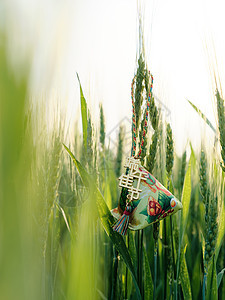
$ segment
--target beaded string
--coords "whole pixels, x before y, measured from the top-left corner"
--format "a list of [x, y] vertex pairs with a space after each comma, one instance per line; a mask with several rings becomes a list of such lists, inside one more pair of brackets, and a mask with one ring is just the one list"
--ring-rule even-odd
[[135, 112], [134, 95], [133, 93], [134, 89], [134, 85], [136, 77], [136, 75], [135, 75], [132, 81], [131, 88], [131, 92], [132, 108], [132, 143], [131, 156], [135, 156], [136, 148], [136, 116]]
[[[136, 77], [137, 76], [135, 76], [132, 81], [131, 87], [131, 91], [132, 109], [132, 143], [131, 156], [135, 156], [136, 150], [136, 138], [137, 140], [136, 133], [136, 117], [134, 99], [134, 92], [133, 94], [134, 89], [134, 85]], [[146, 109], [145, 114], [145, 119], [142, 136], [140, 149], [137, 155], [137, 157], [140, 157], [142, 151], [146, 136], [147, 124], [148, 116], [149, 112], [150, 102], [152, 98], [153, 79], [153, 76], [149, 73], [151, 77], [151, 82], [149, 94], [148, 96]]]

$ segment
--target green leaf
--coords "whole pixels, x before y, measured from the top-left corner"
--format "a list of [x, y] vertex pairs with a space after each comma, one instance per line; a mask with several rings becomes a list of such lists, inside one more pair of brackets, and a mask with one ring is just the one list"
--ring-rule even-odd
[[225, 270], [225, 267], [221, 272], [217, 274], [217, 288], [218, 290], [221, 283]]
[[192, 278], [191, 282], [193, 297], [193, 299], [197, 299], [200, 291], [201, 285], [200, 281], [199, 279], [202, 273], [201, 270], [201, 253], [200, 250], [196, 256], [193, 269], [192, 272]]
[[[184, 234], [185, 232], [188, 219], [189, 208], [190, 204], [191, 196], [191, 169], [193, 157], [193, 153], [191, 153], [191, 156], [189, 162], [187, 171], [185, 177], [184, 182], [181, 203], [182, 201], [183, 208], [180, 215], [180, 226], [179, 239], [179, 243], [177, 255], [177, 273], [176, 278], [179, 278], [180, 267], [181, 257], [181, 252], [183, 241]], [[177, 294], [177, 283], [175, 289]]]
[[181, 203], [182, 201], [183, 208], [181, 212], [181, 242], [182, 242], [186, 227], [188, 219], [188, 215], [189, 211], [191, 196], [191, 167], [193, 159], [193, 155], [192, 153], [189, 162], [187, 171], [185, 176]]
[[145, 275], [144, 288], [144, 299], [149, 299], [149, 300], [153, 299], [153, 283], [152, 279], [151, 272], [147, 255], [145, 248], [146, 247], [143, 247], [144, 259], [144, 271]]
[[107, 300], [107, 298], [102, 292], [102, 290], [101, 292], [98, 288], [97, 291], [99, 295], [100, 299], [105, 300]]
[[216, 130], [213, 126], [212, 124], [208, 119], [201, 111], [201, 110], [194, 105], [191, 101], [187, 99], [187, 100], [189, 103], [195, 110], [199, 115], [206, 123], [213, 131], [216, 135]]
[[83, 136], [83, 143], [86, 150], [87, 148], [87, 129], [88, 125], [87, 116], [87, 104], [83, 93], [82, 88], [78, 74], [77, 73], [78, 82], [79, 80], [80, 89], [80, 93], [81, 109], [82, 120]]
[[110, 238], [122, 257], [127, 267], [131, 273], [132, 278], [135, 286], [138, 299], [141, 299], [141, 294], [137, 282], [136, 278], [135, 271], [130, 255], [123, 238], [119, 233], [113, 231], [112, 226], [114, 223], [114, 219], [109, 210], [100, 191], [93, 181], [90, 175], [86, 171], [80, 163], [75, 157], [69, 149], [64, 145], [65, 148], [69, 154], [73, 161], [76, 167], [85, 186], [90, 188], [91, 191], [96, 198], [96, 202], [101, 222], [107, 234]]
[[223, 240], [225, 232], [225, 215], [224, 202], [222, 202], [222, 205], [219, 219], [219, 223], [218, 234], [216, 246], [215, 254], [216, 262], [219, 254], [219, 253]]
[[111, 208], [112, 210], [112, 199], [111, 194], [110, 187], [108, 182], [106, 182], [104, 190], [104, 198], [106, 203], [110, 210]]
[[58, 209], [61, 213], [65, 222], [67, 228], [69, 232], [70, 234], [71, 232], [67, 218], [65, 212], [62, 207], [58, 204], [56, 204], [56, 205]]
[[129, 250], [133, 265], [134, 265], [135, 270], [137, 270], [137, 253], [135, 243], [134, 236], [134, 232], [129, 230], [128, 232], [129, 240]]
[[192, 164], [192, 168], [196, 169], [194, 168], [196, 168], [196, 164], [197, 160], [194, 150], [192, 146], [192, 145], [191, 141], [189, 144], [191, 151]]
[[209, 268], [207, 278], [206, 296], [206, 300], [218, 299], [217, 290], [217, 281], [216, 266], [215, 259], [215, 255], [214, 253], [213, 258], [209, 266]]
[[181, 255], [180, 262], [181, 260], [180, 269], [180, 275], [181, 283], [183, 294], [185, 300], [188, 299], [192, 299], [191, 288], [190, 280], [188, 272], [186, 260], [185, 256], [187, 244], [184, 249], [181, 250]]

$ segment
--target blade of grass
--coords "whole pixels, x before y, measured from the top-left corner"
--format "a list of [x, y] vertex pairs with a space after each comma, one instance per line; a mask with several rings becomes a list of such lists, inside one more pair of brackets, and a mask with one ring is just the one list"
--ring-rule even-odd
[[206, 296], [206, 300], [217, 299], [218, 299], [217, 290], [217, 279], [216, 268], [215, 255], [214, 253], [213, 258], [209, 267], [209, 269], [207, 277], [207, 283]]
[[86, 150], [87, 148], [87, 129], [88, 125], [87, 116], [87, 105], [83, 92], [79, 77], [77, 72], [77, 76], [79, 83], [80, 89], [80, 93], [81, 109], [82, 120], [83, 134], [83, 144]]
[[129, 250], [133, 265], [134, 265], [135, 271], [137, 268], [137, 253], [135, 247], [134, 232], [130, 231], [128, 231], [129, 239]]
[[181, 242], [182, 244], [184, 234], [185, 232], [188, 219], [189, 211], [191, 196], [191, 168], [193, 160], [193, 156], [191, 153], [191, 156], [186, 174], [185, 176], [181, 203], [182, 201], [183, 208], [181, 212], [181, 231], [180, 229], [181, 237]]
[[72, 159], [76, 167], [85, 186], [90, 188], [92, 193], [96, 196], [96, 202], [101, 222], [106, 232], [112, 241], [118, 251], [122, 257], [127, 267], [130, 271], [132, 276], [133, 282], [135, 286], [138, 299], [142, 299], [140, 291], [138, 286], [134, 268], [129, 252], [123, 239], [121, 235], [114, 231], [113, 232], [112, 225], [114, 224], [114, 220], [107, 206], [101, 193], [95, 184], [94, 184], [92, 179], [80, 163], [75, 157], [69, 149], [64, 145], [66, 150]]
[[177, 299], [178, 283], [179, 274], [180, 270], [180, 265], [181, 251], [183, 240], [184, 235], [187, 223], [190, 203], [191, 197], [191, 167], [193, 159], [193, 153], [191, 153], [191, 156], [189, 162], [187, 171], [185, 176], [181, 203], [182, 201], [183, 208], [180, 214], [180, 230], [179, 243], [177, 257], [177, 267], [176, 276], [174, 280], [175, 282], [175, 299]]
[[181, 260], [180, 271], [180, 275], [181, 283], [183, 294], [185, 300], [188, 299], [192, 299], [191, 288], [190, 280], [188, 272], [187, 265], [185, 257], [186, 250], [187, 244], [181, 251], [181, 257], [180, 262]]
[[206, 123], [213, 131], [216, 135], [216, 130], [213, 126], [212, 124], [208, 119], [201, 111], [201, 110], [194, 105], [191, 101], [187, 99], [187, 100], [189, 103], [199, 115]]
[[216, 262], [220, 251], [220, 250], [223, 240], [225, 233], [225, 211], [224, 204], [222, 201], [222, 205], [219, 219], [219, 223], [218, 236], [216, 245], [215, 256]]
[[[135, 233], [131, 231], [128, 231], [129, 241], [129, 246], [128, 244], [129, 248], [128, 247], [129, 251], [132, 261], [133, 265], [134, 265], [134, 269], [137, 270], [137, 251], [136, 251], [134, 235]], [[129, 285], [128, 286], [128, 292], [133, 293], [133, 288], [134, 290], [133, 285], [129, 290]], [[129, 281], [127, 282], [129, 283]]]
[[67, 218], [65, 212], [61, 206], [57, 203], [56, 205], [59, 210], [62, 214], [64, 220], [67, 228], [70, 234], [71, 232]]
[[142, 296], [144, 292], [143, 288], [144, 290], [143, 278], [142, 273], [143, 275], [143, 247], [144, 249], [143, 242], [143, 237], [144, 233], [142, 229], [141, 231], [140, 244], [140, 286], [141, 294]]
[[217, 288], [218, 290], [221, 283], [225, 270], [225, 267], [222, 271], [217, 274]]
[[158, 241], [156, 240], [154, 240], [154, 288], [153, 295], [153, 299], [156, 299], [156, 291], [157, 275], [157, 262], [158, 246]]
[[165, 218], [163, 221], [163, 235], [162, 240], [163, 238], [164, 251], [163, 256], [164, 254], [164, 263], [166, 267], [164, 271], [164, 290], [163, 288], [164, 294], [164, 298], [163, 296], [164, 300], [166, 298], [167, 290], [167, 268], [168, 262], [167, 255], [168, 257], [167, 249], [168, 245], [167, 236], [167, 221]]
[[111, 300], [113, 300], [117, 298], [117, 286], [118, 270], [118, 260], [119, 262], [118, 255], [118, 250], [114, 248], [114, 255], [113, 272], [112, 285]]
[[[26, 65], [19, 59], [10, 55], [12, 47], [9, 41], [8, 36], [12, 37], [11, 42], [13, 42], [13, 37], [11, 36], [10, 23], [6, 14], [1, 19], [0, 42], [0, 188], [0, 245], [0, 267], [1, 271], [0, 280], [1, 299], [16, 299], [20, 300], [31, 299], [41, 299], [41, 294], [40, 281], [40, 262], [41, 252], [39, 240], [39, 229], [36, 225], [36, 220], [38, 213], [36, 209], [34, 186], [32, 181], [35, 171], [33, 157], [36, 153], [36, 148], [32, 145], [33, 141], [32, 128], [30, 120], [30, 113], [27, 112], [28, 106], [29, 75], [28, 73], [30, 60], [26, 56]], [[9, 26], [6, 26], [6, 20]]]
[[147, 254], [145, 248], [143, 247], [144, 265], [145, 278], [144, 279], [144, 299], [148, 299], [149, 300], [153, 299], [153, 290], [154, 288], [151, 273], [150, 267]]
[[[128, 270], [126, 266], [125, 277], [125, 287], [124, 298], [127, 299], [127, 294], [128, 280]], [[126, 239], [126, 243], [129, 251], [129, 235], [127, 235]]]
[[193, 297], [193, 299], [198, 299], [200, 295], [199, 294], [201, 287], [201, 283], [199, 279], [202, 273], [201, 266], [201, 254], [199, 251], [195, 260], [194, 266], [192, 272], [191, 282]]

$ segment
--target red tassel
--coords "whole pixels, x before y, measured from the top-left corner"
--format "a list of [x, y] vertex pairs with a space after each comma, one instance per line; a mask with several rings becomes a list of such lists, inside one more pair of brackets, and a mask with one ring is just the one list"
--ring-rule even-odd
[[126, 235], [129, 223], [129, 217], [132, 212], [132, 207], [129, 205], [127, 205], [123, 214], [118, 220], [113, 227], [113, 230], [119, 233], [124, 236]]

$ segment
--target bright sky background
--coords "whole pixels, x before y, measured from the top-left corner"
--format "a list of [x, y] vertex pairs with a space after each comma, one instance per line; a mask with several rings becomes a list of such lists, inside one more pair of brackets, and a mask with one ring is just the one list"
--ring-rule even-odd
[[[138, 39], [138, 5], [136, 0], [82, 0], [78, 1], [60, 0], [5, 0], [6, 12], [0, 7], [0, 12], [6, 18], [13, 58], [28, 60], [31, 56], [32, 64], [31, 93], [38, 95], [45, 95], [49, 98], [60, 99], [61, 103], [68, 103], [68, 118], [72, 120], [80, 120], [80, 109], [79, 88], [75, 72], [78, 72], [94, 123], [98, 125], [99, 109], [99, 102], [103, 103], [106, 119], [106, 128], [108, 133], [123, 117], [131, 118], [130, 84], [135, 70]], [[177, 150], [180, 154], [186, 144], [188, 136], [195, 147], [201, 144], [201, 134], [209, 144], [213, 144], [213, 135], [210, 129], [205, 128], [204, 123], [186, 101], [188, 99], [201, 109], [215, 126], [215, 100], [214, 95], [215, 87], [212, 73], [215, 69], [220, 78], [223, 87], [225, 76], [225, 40], [224, 36], [225, 22], [224, 13], [225, 1], [191, 0], [187, 1], [177, 0], [148, 0], [139, 2], [144, 19], [145, 50], [149, 68], [154, 76], [153, 92], [170, 110], [171, 114], [167, 120], [171, 122], [175, 138]]]

